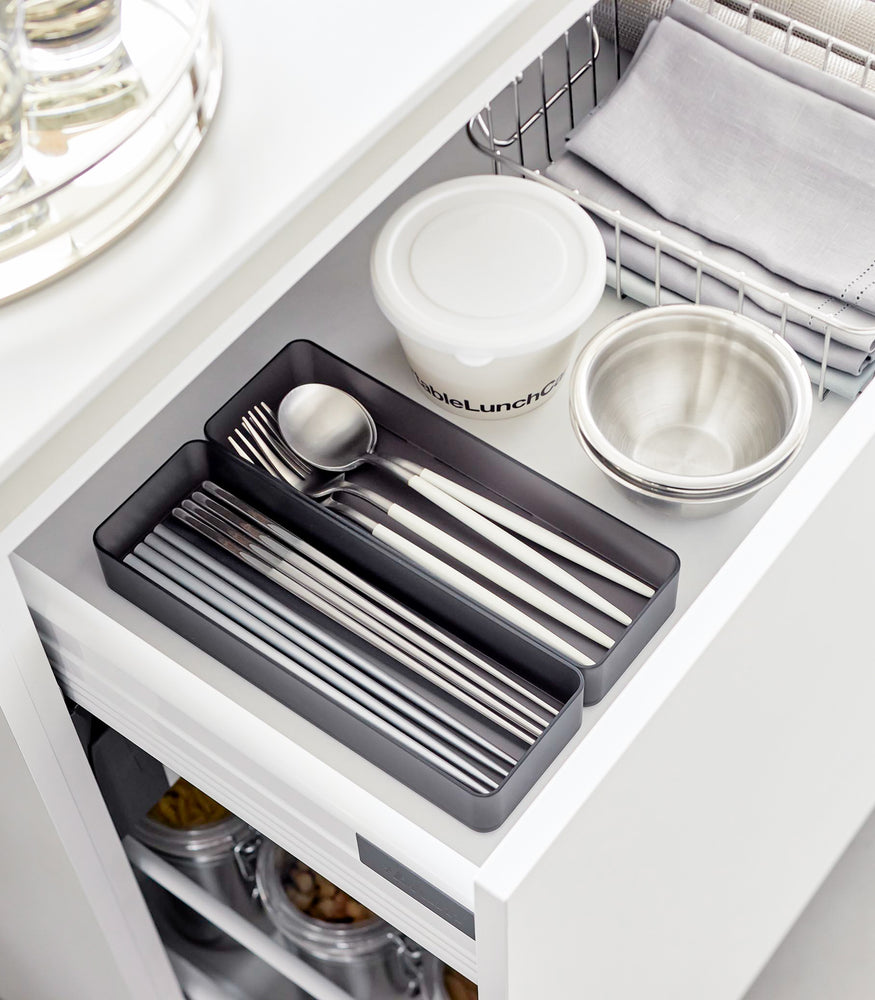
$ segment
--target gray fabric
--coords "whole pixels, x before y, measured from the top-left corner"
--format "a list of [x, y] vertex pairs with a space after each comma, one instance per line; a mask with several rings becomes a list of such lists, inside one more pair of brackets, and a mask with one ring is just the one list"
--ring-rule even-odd
[[871, 312], [875, 307], [875, 250], [872, 239], [875, 201], [872, 161], [875, 148], [875, 121], [758, 66], [669, 17], [660, 22], [611, 96], [590, 114], [569, 140], [571, 150], [606, 172], [668, 219], [702, 233], [713, 241], [732, 246], [790, 280]]
[[[875, 4], [870, 0], [769, 0], [768, 7], [797, 21], [833, 35], [868, 51], [875, 51]], [[669, 5], [669, 0], [619, 0], [620, 45], [631, 52], [636, 49], [651, 19], [662, 17]], [[614, 17], [613, 0], [600, 0], [595, 7], [595, 22], [602, 36], [614, 41]], [[822, 60], [823, 50], [800, 39], [793, 47], [798, 47], [798, 56], [817, 64]], [[732, 23], [743, 23], [743, 15], [715, 5], [715, 12], [720, 18]], [[753, 30], [764, 37], [770, 34], [777, 36], [778, 31], [771, 31], [765, 23], [755, 23]], [[710, 0], [693, 0], [699, 8], [707, 8]]]
[[[875, 92], [862, 88], [859, 83], [838, 78], [808, 63], [787, 57], [784, 53], [711, 16], [685, 0], [674, 0], [668, 16], [716, 42], [726, 49], [768, 71], [870, 118], [875, 118]], [[859, 67], [856, 72], [859, 81]]]
[[[698, 234], [664, 219], [650, 207], [574, 154], [566, 153], [545, 170], [547, 176], [568, 188], [579, 191], [610, 210], [620, 210], [626, 218], [657, 231], [694, 251], [700, 251], [717, 262], [743, 272], [782, 292], [788, 292], [801, 302], [813, 308], [822, 301], [822, 296], [777, 277], [749, 258], [730, 248], [711, 243]], [[870, 332], [857, 338], [836, 333], [831, 343], [829, 362], [832, 367], [856, 375], [871, 363], [875, 334]], [[796, 351], [816, 361], [822, 360], [824, 344], [823, 332], [814, 328], [814, 321], [809, 317], [792, 311], [788, 316], [786, 339]], [[686, 261], [663, 254], [660, 263], [660, 280], [665, 287], [689, 299], [695, 298], [696, 270]], [[652, 279], [655, 275], [655, 256], [652, 247], [628, 235], [621, 237], [621, 262], [639, 275]], [[737, 309], [737, 291], [713, 276], [703, 275], [700, 299], [707, 304]], [[745, 300], [743, 313], [776, 329], [781, 306], [769, 297], [753, 295]], [[615, 260], [615, 231], [613, 226], [593, 215], [601, 232], [610, 259]], [[875, 316], [848, 308], [841, 318], [875, 329]], [[839, 336], [857, 342], [849, 345], [836, 341]]]

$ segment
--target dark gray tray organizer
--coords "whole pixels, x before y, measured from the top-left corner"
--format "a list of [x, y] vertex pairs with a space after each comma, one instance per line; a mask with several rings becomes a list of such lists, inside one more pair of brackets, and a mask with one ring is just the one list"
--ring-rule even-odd
[[[547, 552], [567, 569], [634, 619], [627, 628], [552, 585], [386, 473], [364, 466], [349, 475], [353, 481], [373, 488], [433, 522], [570, 606], [616, 641], [609, 651], [502, 591], [500, 595], [521, 608], [595, 660], [595, 665], [585, 669], [584, 705], [599, 702], [674, 609], [680, 560], [672, 550], [545, 478], [447, 420], [311, 342], [298, 339], [285, 347], [206, 423], [206, 438], [227, 447], [227, 439], [248, 409], [262, 401], [275, 409], [284, 395], [296, 385], [311, 382], [327, 383], [349, 391], [366, 406], [378, 426], [380, 455], [407, 458], [435, 470], [555, 530], [657, 589], [649, 600]], [[386, 555], [392, 551], [366, 535], [372, 549]], [[360, 508], [376, 520], [382, 519], [376, 508], [365, 505]], [[328, 515], [339, 525], [344, 522], [340, 514]], [[406, 533], [394, 522], [389, 522], [395, 531]], [[491, 581], [478, 577], [478, 582], [489, 586]], [[420, 538], [408, 536], [427, 548]]]
[[[392, 551], [306, 497], [293, 491], [216, 445], [199, 441], [185, 444], [96, 530], [94, 540], [103, 573], [109, 586], [276, 699], [472, 828], [489, 831], [502, 823], [577, 730], [581, 719], [583, 684], [581, 674], [555, 654], [397, 558]], [[124, 557], [204, 479], [211, 479], [259, 508], [432, 620], [444, 626], [542, 692], [560, 711], [495, 792], [478, 795], [339, 707], [204, 616], [189, 607], [123, 562]], [[302, 614], [378, 659], [384, 668], [401, 675], [400, 666], [214, 546], [209, 552]], [[510, 749], [502, 732], [454, 702], [452, 711], [493, 740]], [[448, 708], [445, 694], [404, 671], [405, 681]]]

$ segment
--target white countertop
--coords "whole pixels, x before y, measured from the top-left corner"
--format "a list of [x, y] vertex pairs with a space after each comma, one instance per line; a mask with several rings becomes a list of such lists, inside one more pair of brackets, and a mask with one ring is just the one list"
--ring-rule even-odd
[[[217, 116], [202, 148], [176, 187], [149, 216], [114, 246], [76, 272], [0, 310], [0, 482], [5, 480], [124, 370], [170, 333], [184, 328], [189, 353], [236, 310], [243, 309], [228, 337], [236, 336], [329, 247], [319, 243], [327, 226], [352, 226], [344, 216], [377, 174], [381, 187], [389, 189], [410, 170], [399, 161], [411, 154], [424, 158], [430, 150], [413, 150], [427, 128], [435, 146], [459, 126], [458, 118], [444, 127], [443, 117], [462, 100], [482, 100], [464, 68], [487, 50], [479, 65], [497, 65], [523, 43], [540, 44], [536, 28], [550, 29], [558, 11], [562, 27], [589, 4], [530, 0], [447, 0], [435, 6], [383, 0], [367, 4], [215, 0], [214, 6], [225, 51], [225, 77]], [[282, 230], [284, 245], [252, 275], [241, 274]], [[368, 172], [367, 159], [379, 145], [384, 159]], [[398, 163], [398, 180], [385, 178], [386, 164]], [[294, 272], [288, 262], [309, 247]], [[368, 206], [353, 208], [360, 218]]]

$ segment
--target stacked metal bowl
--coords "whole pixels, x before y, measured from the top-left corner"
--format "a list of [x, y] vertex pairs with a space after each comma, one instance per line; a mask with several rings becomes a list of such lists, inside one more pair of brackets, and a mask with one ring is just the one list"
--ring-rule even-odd
[[811, 413], [812, 393], [809, 378], [793, 350], [768, 328], [731, 311], [706, 306], [678, 305], [639, 310], [610, 324], [588, 343], [576, 361], [571, 378], [571, 417], [577, 436], [589, 457], [608, 477], [635, 498], [685, 516], [706, 516], [735, 507], [785, 471], [792, 463], [804, 443]]

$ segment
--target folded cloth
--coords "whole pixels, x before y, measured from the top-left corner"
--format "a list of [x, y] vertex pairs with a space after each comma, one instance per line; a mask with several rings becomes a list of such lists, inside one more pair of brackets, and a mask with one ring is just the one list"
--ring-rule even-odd
[[871, 166], [875, 145], [875, 120], [749, 61], [670, 16], [657, 24], [613, 93], [586, 118], [569, 139], [569, 149], [612, 177], [667, 218], [741, 252], [793, 282], [869, 312], [875, 311], [875, 210], [875, 180]]
[[[853, 400], [866, 388], [875, 375], [875, 364], [859, 375], [853, 375], [828, 367], [825, 374], [824, 388], [843, 398]], [[651, 280], [627, 269], [624, 264], [621, 268], [622, 289], [632, 298], [647, 305], [655, 305], [655, 288]], [[801, 361], [812, 383], [819, 386], [822, 373], [821, 365], [813, 360], [800, 356]], [[659, 301], [662, 305], [686, 303], [686, 298], [664, 288]], [[610, 284], [616, 285], [616, 269], [614, 263], [608, 262], [607, 279]]]
[[[735, 54], [776, 75], [871, 118], [875, 118], [875, 92], [859, 86], [862, 70], [860, 66], [852, 63], [853, 80], [838, 77], [816, 66], [787, 55], [764, 39], [752, 37], [741, 30], [719, 20], [685, 0], [674, 0], [666, 16], [711, 39]], [[872, 8], [875, 19], [875, 4], [870, 0], [865, 0]], [[785, 37], [782, 32], [771, 41], [775, 42]], [[870, 82], [875, 82], [873, 75]]]
[[[875, 4], [870, 0], [770, 0], [767, 7], [800, 23], [838, 37], [851, 44], [869, 51], [875, 51]], [[632, 51], [637, 47], [650, 21], [663, 15], [669, 6], [669, 0], [620, 0], [619, 14], [620, 40], [622, 48]], [[613, 41], [614, 25], [614, 0], [601, 0], [594, 8], [595, 20], [600, 35]], [[823, 60], [823, 49], [798, 36], [793, 43], [794, 53], [818, 65]], [[745, 14], [728, 7], [714, 7], [713, 14], [748, 29]], [[749, 28], [767, 38], [769, 34], [784, 36], [780, 28], [771, 29], [767, 22], [757, 20]], [[693, 0], [701, 8], [708, 8], [711, 0]]]
[[[576, 190], [608, 209], [620, 211], [624, 217], [675, 241], [782, 293], [789, 293], [801, 304], [813, 309], [822, 304], [823, 296], [774, 275], [755, 261], [730, 248], [709, 242], [704, 237], [662, 217], [644, 202], [572, 153], [565, 153], [546, 169], [547, 176], [568, 188]], [[828, 362], [831, 367], [857, 376], [872, 363], [872, 352], [875, 347], [875, 316], [844, 306], [842, 320], [869, 329], [861, 335], [836, 333], [830, 344]], [[790, 310], [785, 332], [788, 343], [798, 352], [817, 362], [822, 360], [825, 341], [821, 325], [799, 310]], [[696, 292], [696, 268], [689, 261], [663, 252], [660, 261], [660, 281], [663, 286], [689, 299], [694, 299]], [[652, 246], [625, 233], [620, 242], [621, 263], [640, 275], [655, 278], [655, 255]], [[774, 297], [753, 292], [745, 300], [743, 314], [776, 329], [781, 313], [781, 304]], [[703, 273], [700, 298], [704, 303], [731, 309], [737, 309], [738, 291], [714, 276]], [[608, 257], [614, 261], [616, 234], [612, 224], [594, 215], [605, 243]]]

